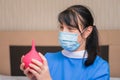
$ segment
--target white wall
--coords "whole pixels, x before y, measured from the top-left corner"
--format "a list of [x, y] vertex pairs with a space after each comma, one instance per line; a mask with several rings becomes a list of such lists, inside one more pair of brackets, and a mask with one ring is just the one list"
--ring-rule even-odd
[[100, 29], [120, 29], [119, 24], [120, 26], [120, 4], [120, 0], [0, 0], [0, 29], [1, 31], [6, 30], [25, 30], [29, 31], [30, 30], [56, 30], [58, 25], [57, 22], [57, 17], [58, 13], [66, 8], [71, 5], [76, 4], [81, 4], [86, 5], [90, 7], [94, 13], [95, 17], [95, 23], [98, 27]]

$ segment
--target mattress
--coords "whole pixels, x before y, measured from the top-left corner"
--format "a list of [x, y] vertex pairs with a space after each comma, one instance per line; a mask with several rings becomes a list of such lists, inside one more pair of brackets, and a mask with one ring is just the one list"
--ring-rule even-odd
[[[30, 80], [25, 76], [12, 76], [0, 75], [0, 80]], [[120, 80], [120, 77], [111, 77], [110, 80]]]
[[27, 77], [23, 76], [12, 76], [0, 75], [0, 80], [29, 80]]

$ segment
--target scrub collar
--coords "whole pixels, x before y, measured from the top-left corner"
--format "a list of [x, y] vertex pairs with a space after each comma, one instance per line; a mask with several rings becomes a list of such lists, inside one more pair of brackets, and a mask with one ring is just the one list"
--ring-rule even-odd
[[80, 51], [70, 52], [66, 50], [62, 50], [62, 54], [67, 57], [72, 58], [80, 59], [81, 58], [87, 58], [88, 56], [87, 51], [85, 50]]

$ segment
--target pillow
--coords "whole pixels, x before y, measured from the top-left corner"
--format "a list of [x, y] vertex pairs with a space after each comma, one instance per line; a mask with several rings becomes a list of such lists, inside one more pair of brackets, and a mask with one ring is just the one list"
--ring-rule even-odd
[[120, 78], [115, 77], [111, 77], [110, 80], [120, 80]]
[[29, 80], [27, 77], [23, 76], [10, 76], [4, 75], [0, 75], [0, 80]]

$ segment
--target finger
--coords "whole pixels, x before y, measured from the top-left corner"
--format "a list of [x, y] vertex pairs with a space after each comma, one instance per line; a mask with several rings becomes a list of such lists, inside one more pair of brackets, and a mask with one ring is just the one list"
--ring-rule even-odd
[[39, 66], [37, 67], [41, 69], [41, 70], [36, 69], [38, 68], [34, 69], [40, 73], [42, 71], [43, 72], [47, 70], [48, 69], [48, 65], [45, 65], [43, 64], [39, 61], [35, 59], [32, 59], [32, 64], [33, 62], [35, 66]]
[[24, 74], [28, 76], [29, 72], [29, 67], [24, 70]]
[[29, 67], [24, 70], [24, 73], [26, 76], [29, 71]]
[[33, 75], [37, 77], [40, 76], [40, 73], [39, 73], [33, 69], [29, 69], [29, 70]]
[[40, 67], [36, 65], [31, 63], [30, 65], [29, 63], [30, 69], [34, 69], [36, 72], [41, 73], [41, 71], [42, 71]]
[[43, 65], [42, 62], [39, 61], [35, 59], [32, 59], [32, 63], [33, 63], [39, 67], [42, 68]]
[[25, 68], [24, 69], [25, 65], [23, 62], [20, 66], [20, 69], [23, 71]]
[[42, 58], [44, 66], [45, 65], [47, 64], [47, 61], [45, 57], [39, 52], [39, 56]]
[[48, 68], [47, 60], [40, 52], [39, 54], [43, 61], [43, 65], [45, 66], [41, 67], [43, 68], [41, 69], [45, 71], [48, 70], [49, 66]]
[[31, 79], [34, 75], [30, 72], [30, 68], [29, 67], [24, 70], [24, 74], [29, 78]]
[[23, 62], [24, 54], [21, 58], [21, 64]]

